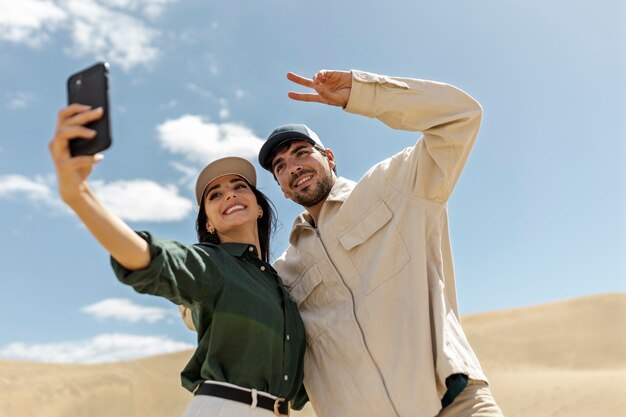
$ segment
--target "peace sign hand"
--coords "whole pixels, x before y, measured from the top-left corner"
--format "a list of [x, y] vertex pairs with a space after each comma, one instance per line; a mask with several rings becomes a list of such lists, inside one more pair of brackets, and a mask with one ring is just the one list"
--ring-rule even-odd
[[288, 96], [292, 99], [299, 101], [316, 102], [336, 106], [340, 106], [344, 107], [347, 105], [350, 95], [352, 83], [352, 75], [350, 71], [325, 70], [321, 70], [311, 79], [303, 77], [291, 72], [287, 73], [287, 78], [294, 83], [310, 88], [314, 89], [316, 93], [305, 93], [289, 92]]

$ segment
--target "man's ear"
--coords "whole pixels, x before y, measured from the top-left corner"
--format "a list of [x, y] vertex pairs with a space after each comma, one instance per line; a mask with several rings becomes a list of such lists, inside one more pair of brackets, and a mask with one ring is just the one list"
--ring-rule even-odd
[[334, 159], [334, 154], [332, 150], [328, 148], [326, 150], [326, 156], [328, 160], [331, 171], [335, 168], [336, 165]]

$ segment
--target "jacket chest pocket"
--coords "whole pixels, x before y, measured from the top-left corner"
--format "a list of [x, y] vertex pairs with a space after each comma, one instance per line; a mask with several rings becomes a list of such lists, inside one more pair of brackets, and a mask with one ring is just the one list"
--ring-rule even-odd
[[334, 305], [334, 301], [328, 289], [316, 264], [312, 264], [302, 275], [291, 289], [290, 294], [294, 301], [297, 303], [299, 312], [304, 322], [308, 343], [313, 344], [323, 333], [327, 329], [336, 322], [337, 313]]
[[342, 246], [347, 252], [360, 274], [362, 281], [360, 285], [365, 289], [367, 295], [400, 272], [410, 259], [406, 246], [392, 221], [393, 213], [384, 202], [380, 202], [360, 217], [359, 221], [348, 230], [339, 236], [339, 240]]

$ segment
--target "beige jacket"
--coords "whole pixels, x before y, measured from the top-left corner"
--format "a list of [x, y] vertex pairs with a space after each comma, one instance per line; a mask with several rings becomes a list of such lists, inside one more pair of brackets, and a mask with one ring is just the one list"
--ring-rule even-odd
[[391, 416], [432, 417], [441, 409], [440, 399], [445, 392], [445, 378], [452, 373], [464, 373], [477, 380], [486, 380], [479, 363], [467, 341], [458, 320], [453, 269], [448, 230], [447, 201], [465, 163], [479, 128], [482, 111], [478, 103], [459, 89], [446, 84], [353, 71], [353, 85], [346, 111], [378, 119], [395, 129], [423, 132], [423, 137], [415, 145], [372, 167], [357, 184], [339, 177], [321, 211], [317, 228], [311, 227], [309, 214], [304, 212], [296, 219], [290, 238], [290, 245], [274, 265], [298, 306], [307, 330], [308, 348], [305, 358], [305, 386], [318, 417], [386, 417]]

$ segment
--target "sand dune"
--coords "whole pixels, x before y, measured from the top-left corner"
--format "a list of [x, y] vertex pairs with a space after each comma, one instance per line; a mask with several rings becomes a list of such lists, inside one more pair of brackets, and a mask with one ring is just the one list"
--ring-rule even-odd
[[626, 416], [626, 293], [620, 293], [580, 298], [533, 307], [466, 316], [462, 321], [468, 337], [476, 351], [489, 378], [494, 395], [508, 417], [593, 417]]
[[[537, 306], [465, 316], [462, 321], [467, 334], [479, 357], [490, 380], [495, 397], [508, 417], [597, 417], [626, 415], [626, 292], [581, 298]], [[0, 417], [168, 417], [180, 415], [192, 396], [179, 386], [179, 373], [191, 352], [182, 352], [133, 361], [102, 365], [62, 365], [22, 362], [0, 361]], [[296, 415], [300, 417], [314, 416], [310, 408]]]
[[128, 417], [177, 416], [181, 414], [192, 395], [181, 387], [179, 373], [190, 356], [189, 351], [132, 361], [101, 365], [59, 365], [36, 363], [0, 361], [0, 417]]

